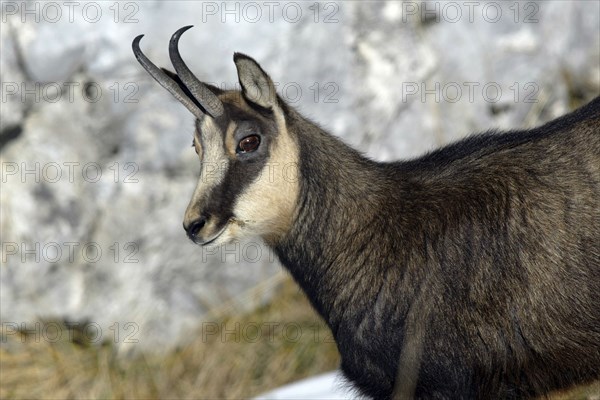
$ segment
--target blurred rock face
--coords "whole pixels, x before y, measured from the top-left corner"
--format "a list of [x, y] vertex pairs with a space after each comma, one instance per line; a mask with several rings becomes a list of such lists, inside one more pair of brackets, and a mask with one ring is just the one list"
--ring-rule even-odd
[[599, 6], [597, 2], [438, 2], [357, 2], [289, 3], [146, 2], [92, 3], [67, 6], [61, 4], [8, 2], [2, 3], [2, 116], [0, 127], [2, 174], [1, 208], [2, 258], [0, 291], [2, 328], [11, 329], [43, 319], [58, 319], [97, 326], [94, 340], [112, 340], [121, 346], [142, 349], [164, 349], [181, 342], [215, 310], [235, 298], [242, 309], [268, 298], [268, 283], [279, 269], [272, 253], [260, 242], [246, 242], [215, 250], [200, 249], [187, 240], [181, 226], [184, 211], [196, 183], [199, 164], [191, 145], [194, 118], [144, 72], [132, 56], [130, 43], [137, 34], [146, 33], [141, 47], [157, 64], [169, 67], [167, 46], [171, 34], [182, 25], [197, 24], [181, 41], [181, 54], [199, 78], [227, 89], [238, 86], [231, 54], [237, 50], [255, 57], [274, 79], [282, 96], [306, 115], [377, 160], [412, 157], [474, 131], [532, 126], [567, 112], [574, 105], [598, 94], [600, 83]]

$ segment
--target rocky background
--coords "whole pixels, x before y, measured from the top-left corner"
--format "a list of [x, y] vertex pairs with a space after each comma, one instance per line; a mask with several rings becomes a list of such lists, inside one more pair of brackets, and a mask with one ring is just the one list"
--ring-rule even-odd
[[269, 291], [282, 275], [273, 255], [260, 243], [246, 242], [211, 252], [190, 244], [182, 228], [182, 217], [198, 176], [199, 164], [191, 145], [194, 118], [144, 72], [131, 53], [131, 40], [143, 32], [142, 48], [158, 65], [169, 66], [167, 46], [171, 33], [186, 24], [196, 25], [181, 40], [180, 49], [189, 66], [201, 79], [226, 88], [236, 87], [237, 79], [231, 55], [237, 50], [255, 57], [276, 81], [282, 96], [324, 127], [377, 160], [412, 157], [477, 130], [531, 127], [563, 114], [600, 94], [600, 3], [591, 1], [513, 2], [211, 2], [185, 1], [77, 2], [2, 2], [1, 36], [1, 228], [0, 311], [3, 330], [34, 329], [36, 321], [64, 320], [72, 324], [92, 323], [106, 340], [118, 331], [137, 341], [119, 340], [118, 345], [129, 349], [164, 350], [186, 341], [190, 332], [225, 309], [249, 309], [268, 299]]

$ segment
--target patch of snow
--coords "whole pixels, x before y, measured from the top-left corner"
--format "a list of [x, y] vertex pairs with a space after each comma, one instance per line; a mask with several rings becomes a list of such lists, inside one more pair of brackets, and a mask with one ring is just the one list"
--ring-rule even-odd
[[286, 385], [272, 391], [263, 394], [255, 398], [255, 400], [290, 400], [294, 399], [301, 400], [333, 400], [360, 399], [355, 391], [351, 388], [349, 383], [340, 371], [334, 371], [319, 375]]

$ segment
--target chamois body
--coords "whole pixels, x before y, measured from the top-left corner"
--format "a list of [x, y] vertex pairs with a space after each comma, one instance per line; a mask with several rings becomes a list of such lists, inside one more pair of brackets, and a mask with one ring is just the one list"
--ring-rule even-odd
[[533, 130], [476, 135], [409, 162], [373, 163], [291, 111], [287, 129], [296, 134], [300, 145], [301, 207], [289, 235], [274, 249], [331, 328], [341, 353], [343, 373], [364, 393], [375, 398], [390, 398], [397, 378], [407, 373], [397, 370], [403, 347], [417, 356], [403, 365], [419, 370], [407, 372], [415, 379], [414, 394], [417, 398], [524, 398], [545, 393], [551, 390], [600, 377], [600, 98], [580, 110]]
[[[140, 35], [133, 42], [134, 53], [144, 68], [196, 116], [193, 145], [201, 162], [201, 175], [184, 217], [184, 230], [197, 245], [217, 245], [245, 237], [258, 236], [271, 246], [332, 330], [342, 358], [342, 370], [362, 393], [377, 399], [416, 397], [425, 399], [472, 398], [525, 398], [600, 378], [600, 97], [577, 111], [533, 130], [479, 134], [407, 162], [379, 163], [368, 159], [296, 112], [278, 96], [272, 80], [254, 59], [239, 53], [233, 55], [242, 91], [224, 91], [199, 81], [180, 58], [178, 40], [189, 27], [183, 27], [172, 36], [168, 50], [176, 74], [158, 68], [139, 49]], [[272, 171], [270, 165], [297, 166], [297, 180]], [[208, 166], [219, 165], [220, 175], [211, 174]]]

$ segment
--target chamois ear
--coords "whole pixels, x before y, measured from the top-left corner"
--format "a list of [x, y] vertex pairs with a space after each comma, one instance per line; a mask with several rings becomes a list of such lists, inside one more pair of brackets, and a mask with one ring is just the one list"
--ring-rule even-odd
[[251, 102], [265, 108], [270, 109], [277, 105], [277, 96], [274, 84], [268, 75], [254, 59], [241, 53], [234, 53], [234, 62], [236, 65], [239, 81], [242, 88], [242, 93], [245, 98]]

